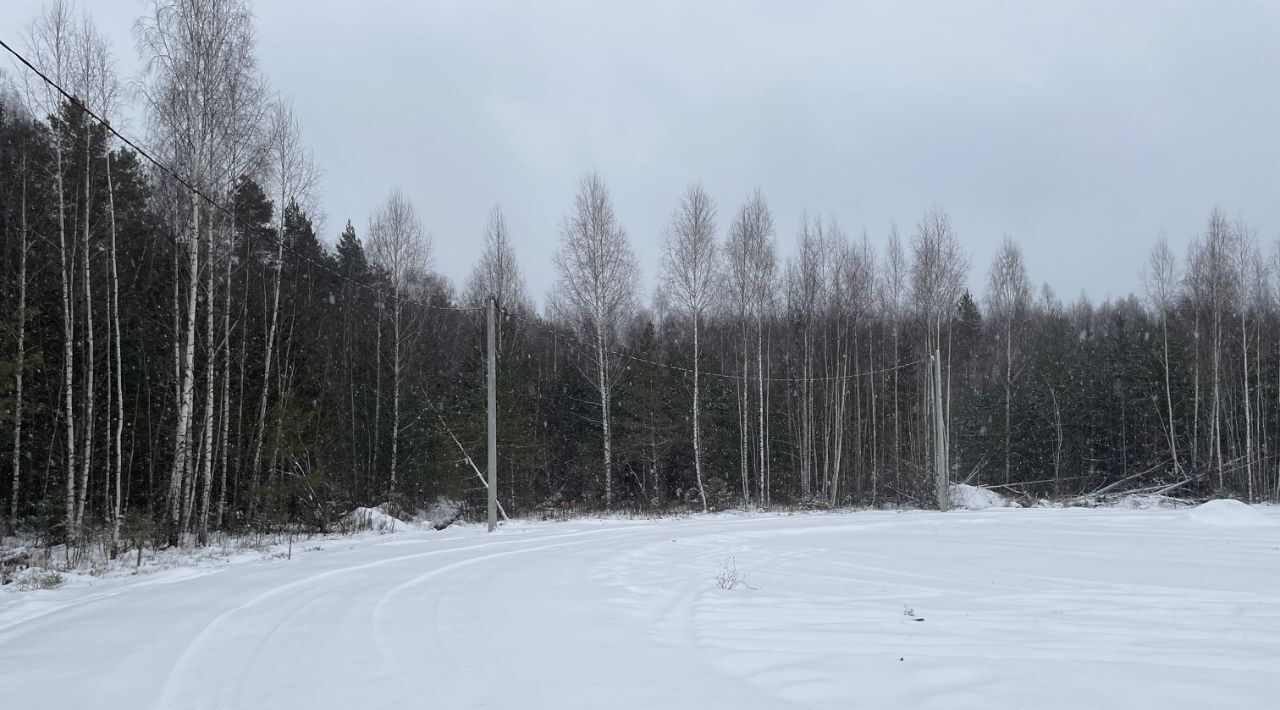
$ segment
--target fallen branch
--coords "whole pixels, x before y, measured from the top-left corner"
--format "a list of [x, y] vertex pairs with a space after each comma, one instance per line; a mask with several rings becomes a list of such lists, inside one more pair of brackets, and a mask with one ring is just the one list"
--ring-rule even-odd
[[1165, 462], [1162, 461], [1151, 468], [1131, 475], [1107, 485], [1087, 495], [1103, 495], [1125, 483], [1133, 479], [1148, 475], [1158, 470], [1164, 466]]
[[[466, 462], [472, 469], [480, 480], [486, 491], [489, 486], [487, 479], [474, 462], [472, 458], [463, 446], [452, 430], [447, 424], [441, 413], [428, 400], [428, 404], [432, 406], [441, 424], [458, 447]], [[509, 518], [499, 500], [497, 506], [498, 510], [501, 515], [503, 520], [509, 522]]]

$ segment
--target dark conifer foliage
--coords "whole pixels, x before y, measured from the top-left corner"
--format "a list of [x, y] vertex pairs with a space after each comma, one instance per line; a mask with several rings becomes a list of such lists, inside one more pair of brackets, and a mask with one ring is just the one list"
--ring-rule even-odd
[[[1033, 290], [1013, 241], [990, 272], [970, 263], [942, 208], [927, 210], [915, 231], [886, 251], [875, 238], [850, 238], [832, 221], [776, 226], [759, 192], [713, 238], [726, 249], [701, 310], [696, 352], [691, 318], [659, 294], [650, 307], [617, 295], [616, 321], [599, 329], [580, 294], [556, 293], [540, 317], [525, 289], [506, 234], [521, 229], [494, 209], [480, 265], [472, 275], [433, 271], [426, 244], [408, 261], [387, 258], [388, 238], [421, 239], [385, 221], [331, 230], [304, 178], [285, 184], [266, 156], [288, 167], [290, 155], [267, 139], [262, 107], [239, 107], [243, 122], [208, 151], [221, 173], [205, 172], [200, 199], [118, 140], [74, 103], [45, 106], [7, 89], [0, 93], [0, 512], [7, 527], [73, 542], [115, 528], [128, 512], [150, 516], [174, 535], [295, 524], [323, 530], [354, 506], [389, 503], [412, 510], [445, 496], [482, 508], [485, 431], [484, 294], [503, 294], [498, 358], [499, 498], [512, 515], [553, 515], [569, 509], [701, 510], [690, 401], [699, 401], [702, 467], [707, 505], [933, 505], [933, 447], [947, 447], [951, 481], [995, 486], [1030, 498], [1135, 489], [1275, 500], [1280, 493], [1280, 319], [1274, 270], [1252, 228], [1214, 209], [1186, 259], [1154, 255], [1146, 293], [1101, 303], [1060, 301], [1049, 289]], [[631, 253], [602, 176], [589, 174], [577, 212], [564, 244], [606, 232], [617, 255]], [[928, 356], [941, 351], [947, 440], [936, 442]], [[794, 254], [777, 253], [774, 231], [797, 228]], [[155, 151], [180, 172], [194, 167], [177, 149]], [[610, 436], [602, 437], [601, 397], [609, 398]], [[566, 265], [560, 289], [571, 292], [579, 275]], [[186, 449], [174, 445], [177, 430], [190, 433]], [[988, 280], [986, 295], [964, 288]]]

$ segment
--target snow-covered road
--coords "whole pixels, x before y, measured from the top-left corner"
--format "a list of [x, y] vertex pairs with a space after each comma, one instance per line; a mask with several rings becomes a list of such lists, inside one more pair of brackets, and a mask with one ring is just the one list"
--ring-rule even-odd
[[[334, 542], [289, 561], [235, 565], [204, 574], [169, 573], [80, 589], [0, 594], [0, 706], [16, 710], [174, 708], [735, 708], [1272, 708], [1280, 693], [1280, 509], [1265, 509], [1266, 525], [1222, 525], [1178, 511], [1002, 509], [979, 511], [720, 517], [673, 520], [514, 524], [489, 537], [475, 528], [397, 534], [369, 543]], [[750, 586], [721, 590], [714, 579], [729, 556]]]

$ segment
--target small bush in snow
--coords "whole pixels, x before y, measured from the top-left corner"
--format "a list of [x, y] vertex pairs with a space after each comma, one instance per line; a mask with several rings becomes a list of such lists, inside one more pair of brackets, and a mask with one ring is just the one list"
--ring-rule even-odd
[[424, 514], [425, 520], [436, 530], [442, 530], [458, 520], [462, 511], [461, 503], [441, 496], [429, 506]]
[[17, 589], [23, 591], [56, 589], [64, 584], [64, 578], [59, 572], [38, 568], [28, 568], [14, 575], [14, 584]]
[[740, 587], [753, 590], [758, 588], [748, 585], [746, 574], [737, 570], [735, 557], [730, 556], [722, 562], [720, 571], [716, 576], [715, 580], [718, 587], [725, 590], [732, 590]]

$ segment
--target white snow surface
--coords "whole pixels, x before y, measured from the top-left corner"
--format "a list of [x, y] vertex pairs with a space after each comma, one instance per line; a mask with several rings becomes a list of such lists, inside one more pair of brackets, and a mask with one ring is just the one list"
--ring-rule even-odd
[[[1040, 708], [1271, 708], [1280, 684], [1280, 534], [1275, 526], [1189, 526], [1186, 511], [1064, 508], [994, 508], [981, 511], [723, 515], [661, 520], [592, 519], [560, 523], [509, 523], [490, 536], [474, 524], [326, 542], [292, 557], [146, 575], [54, 590], [0, 593], [0, 684], [3, 707], [19, 709], [408, 708]], [[750, 584], [723, 590], [714, 580], [730, 556]], [[1280, 520], [1280, 508], [1249, 509], [1271, 523]]]
[[1231, 499], [1222, 499], [1205, 502], [1186, 512], [1186, 518], [1197, 523], [1219, 526], [1240, 527], [1271, 526], [1275, 524], [1275, 520], [1258, 509], [1243, 502]]

